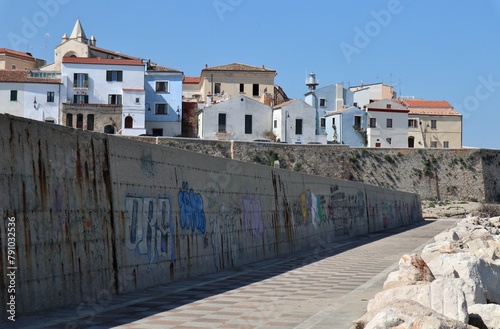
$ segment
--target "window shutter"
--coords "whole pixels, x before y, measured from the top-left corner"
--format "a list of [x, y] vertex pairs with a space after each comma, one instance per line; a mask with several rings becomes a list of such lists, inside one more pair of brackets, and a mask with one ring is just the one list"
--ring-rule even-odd
[[112, 81], [112, 71], [106, 71], [106, 81]]
[[118, 71], [117, 74], [117, 81], [123, 81], [123, 71]]
[[77, 76], [78, 78], [77, 73], [74, 73], [73, 86], [74, 87], [78, 86], [77, 85]]

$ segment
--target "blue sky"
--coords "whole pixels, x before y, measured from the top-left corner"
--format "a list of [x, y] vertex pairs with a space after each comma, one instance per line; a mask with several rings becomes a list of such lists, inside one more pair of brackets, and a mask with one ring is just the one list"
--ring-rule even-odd
[[95, 35], [98, 46], [136, 56], [151, 59], [159, 64], [181, 70], [188, 76], [198, 76], [205, 65], [214, 66], [236, 62], [272, 68], [278, 72], [275, 82], [283, 87], [290, 98], [302, 98], [306, 88], [304, 84], [307, 72], [315, 72], [322, 86], [343, 82], [346, 86], [381, 82], [394, 85], [398, 95], [435, 100], [446, 100], [463, 114], [463, 145], [468, 146], [500, 149], [500, 21], [500, 0], [307, 0], [161, 0], [136, 1], [54, 0], [29, 1], [0, 0], [0, 47], [32, 52], [34, 56], [52, 61], [54, 48], [60, 41], [64, 33], [70, 34], [75, 22], [79, 17], [88, 37]]

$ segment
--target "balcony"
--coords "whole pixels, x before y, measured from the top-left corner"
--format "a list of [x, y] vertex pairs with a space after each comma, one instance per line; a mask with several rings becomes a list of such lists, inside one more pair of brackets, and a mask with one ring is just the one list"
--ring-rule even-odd
[[63, 103], [63, 113], [68, 112], [79, 112], [88, 111], [102, 113], [117, 114], [121, 113], [123, 109], [123, 105], [109, 104], [103, 104], [81, 103]]

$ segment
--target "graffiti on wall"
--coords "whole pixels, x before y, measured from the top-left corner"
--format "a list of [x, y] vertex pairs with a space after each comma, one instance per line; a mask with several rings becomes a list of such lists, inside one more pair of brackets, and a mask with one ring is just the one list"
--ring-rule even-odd
[[257, 237], [262, 236], [263, 231], [264, 227], [261, 204], [260, 199], [250, 195], [242, 196], [243, 227], [244, 232], [251, 232], [253, 237]]
[[302, 216], [304, 224], [308, 224], [310, 222], [316, 227], [320, 224], [324, 218], [323, 211], [323, 206], [325, 202], [324, 197], [318, 197], [313, 193], [309, 190], [305, 190], [299, 197], [300, 212]]
[[237, 263], [238, 245], [235, 232], [237, 231], [234, 217], [235, 211], [226, 211], [225, 205], [221, 203], [217, 216], [210, 218], [210, 222], [211, 232], [209, 232], [213, 255], [214, 255], [214, 264], [216, 269], [219, 270], [228, 267], [233, 267]]
[[206, 219], [204, 209], [203, 199], [200, 193], [195, 193], [193, 189], [189, 189], [189, 186], [187, 182], [183, 182], [182, 187], [178, 194], [179, 216], [180, 214], [181, 227], [184, 229], [190, 229], [194, 232], [196, 229], [200, 234], [204, 234], [206, 230]]
[[168, 197], [160, 197], [156, 198], [150, 197], [140, 197], [126, 196], [126, 202], [125, 225], [125, 242], [128, 249], [149, 257], [149, 263], [148, 272], [151, 268], [153, 262], [163, 259], [170, 261], [175, 260], [174, 239], [174, 229], [171, 208], [171, 199]]

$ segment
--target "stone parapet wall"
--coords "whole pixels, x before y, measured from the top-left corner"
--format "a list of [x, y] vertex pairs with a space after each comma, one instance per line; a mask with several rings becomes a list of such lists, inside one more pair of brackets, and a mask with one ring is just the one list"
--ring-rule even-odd
[[455, 200], [490, 202], [500, 202], [500, 150], [474, 149], [383, 149], [352, 148], [341, 145], [295, 145], [291, 144], [238, 142], [175, 138], [156, 138], [138, 137], [146, 142], [180, 148], [209, 155], [268, 165], [273, 165], [274, 160], [279, 160], [280, 168], [316, 175], [362, 182], [393, 189], [397, 189], [421, 194], [422, 199]]

